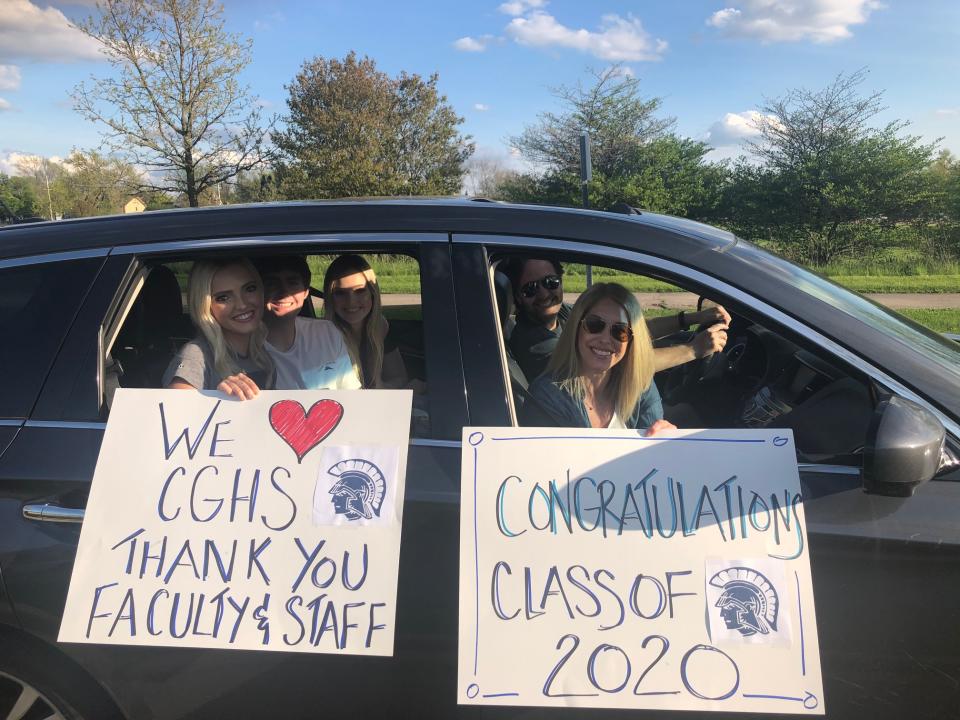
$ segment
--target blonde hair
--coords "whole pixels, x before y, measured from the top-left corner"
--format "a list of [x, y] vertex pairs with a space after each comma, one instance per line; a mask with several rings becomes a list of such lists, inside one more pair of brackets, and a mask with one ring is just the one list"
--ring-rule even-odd
[[[355, 370], [364, 388], [374, 388], [382, 386], [382, 372], [384, 352], [384, 337], [386, 333], [386, 321], [382, 313], [381, 295], [375, 273], [367, 261], [358, 254], [339, 255], [328, 267], [324, 277], [323, 290], [324, 300], [323, 317], [332, 320], [342, 332], [346, 346]], [[354, 338], [349, 324], [337, 314], [332, 304], [333, 293], [337, 288], [340, 279], [355, 274], [362, 274], [366, 281], [366, 287], [370, 293], [372, 306], [370, 312], [364, 320], [359, 345]], [[372, 377], [366, 377], [363, 368], [365, 358], [370, 369]]]
[[613, 403], [618, 418], [625, 422], [631, 417], [642, 393], [648, 389], [653, 381], [654, 365], [652, 342], [638, 301], [624, 286], [614, 283], [597, 283], [581, 295], [573, 307], [547, 369], [547, 374], [560, 384], [562, 388], [580, 401], [585, 397], [585, 386], [582, 375], [582, 364], [576, 347], [582, 320], [597, 303], [604, 299], [610, 299], [622, 307], [628, 316], [633, 336], [627, 347], [625, 355], [610, 371], [610, 378], [604, 390], [604, 399]]
[[[212, 350], [215, 371], [222, 378], [241, 372], [234, 353], [225, 340], [222, 329], [210, 311], [212, 300], [211, 295], [213, 278], [217, 272], [231, 266], [240, 266], [249, 272], [263, 289], [259, 274], [251, 262], [245, 258], [232, 258], [219, 260], [201, 260], [194, 262], [188, 281], [187, 303], [191, 319]], [[267, 334], [267, 330], [262, 320], [250, 337], [248, 355], [256, 366], [271, 373], [273, 369], [273, 363], [264, 345]]]

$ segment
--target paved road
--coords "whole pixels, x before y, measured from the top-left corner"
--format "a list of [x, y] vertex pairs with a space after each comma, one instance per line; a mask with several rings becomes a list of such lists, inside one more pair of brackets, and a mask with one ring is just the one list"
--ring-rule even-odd
[[[895, 293], [893, 294], [868, 294], [867, 296], [893, 309], [903, 309], [922, 308], [931, 309], [960, 308], [960, 293]], [[676, 308], [680, 309], [695, 308], [697, 303], [697, 295], [690, 293], [635, 293], [643, 308], [654, 306]], [[413, 294], [384, 294], [382, 300], [384, 305], [413, 305], [420, 304], [420, 296]], [[565, 293], [565, 301], [572, 303], [580, 296], [575, 293]]]

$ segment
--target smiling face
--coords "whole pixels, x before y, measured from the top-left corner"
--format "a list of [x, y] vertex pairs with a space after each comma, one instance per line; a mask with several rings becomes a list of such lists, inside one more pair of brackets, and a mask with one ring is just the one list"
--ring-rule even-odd
[[577, 331], [577, 352], [580, 360], [581, 370], [585, 375], [595, 375], [609, 371], [624, 358], [629, 347], [629, 342], [619, 342], [611, 335], [610, 326], [614, 323], [623, 323], [630, 324], [629, 316], [623, 307], [609, 298], [602, 298], [585, 313], [584, 317], [596, 316], [605, 322], [604, 328], [597, 334], [590, 333], [581, 321]]
[[210, 306], [210, 313], [223, 330], [225, 340], [235, 349], [247, 343], [249, 337], [257, 328], [261, 319], [263, 310], [263, 293], [258, 276], [242, 265], [229, 265], [215, 272], [211, 281]]
[[[530, 320], [543, 325], [551, 329], [555, 326], [563, 300], [563, 292], [562, 281], [556, 289], [552, 290], [546, 289], [542, 280], [547, 277], [559, 277], [556, 269], [551, 262], [543, 260], [527, 260], [515, 291], [516, 301]], [[526, 286], [533, 288], [535, 282], [535, 292], [529, 297], [522, 291]]]
[[358, 272], [338, 279], [333, 285], [332, 298], [329, 299], [336, 315], [352, 327], [359, 328], [371, 312], [373, 302], [368, 280], [364, 273]]
[[296, 316], [300, 311], [308, 295], [309, 291], [303, 277], [298, 271], [291, 269], [266, 272], [263, 274], [264, 292], [266, 303], [267, 319]]

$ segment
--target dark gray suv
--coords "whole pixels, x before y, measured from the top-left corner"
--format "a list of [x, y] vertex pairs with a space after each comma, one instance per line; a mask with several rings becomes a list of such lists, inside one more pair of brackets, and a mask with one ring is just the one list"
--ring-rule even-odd
[[[466, 425], [508, 426], [529, 415], [527, 381], [511, 362], [503, 341], [511, 326], [510, 291], [496, 267], [513, 256], [550, 257], [655, 278], [724, 304], [734, 317], [724, 354], [658, 375], [661, 393], [668, 402], [690, 406], [707, 427], [790, 427], [795, 434], [808, 528], [828, 718], [960, 717], [960, 481], [960, 347], [855, 294], [715, 228], [647, 213], [628, 215], [465, 201], [307, 203], [164, 212], [0, 228], [0, 680], [0, 718], [135, 718], [477, 716], [478, 709], [456, 706], [457, 579], [461, 429]], [[393, 312], [390, 330], [410, 373], [429, 388], [412, 428], [401, 558], [395, 655], [389, 658], [59, 644], [56, 640], [90, 481], [115, 387], [155, 387], [172, 354], [193, 332], [183, 307], [182, 278], [188, 263], [200, 257], [267, 254], [282, 251], [326, 258], [344, 251], [414, 259], [419, 291]], [[485, 707], [483, 715], [514, 717], [520, 710]], [[551, 713], [524, 708], [524, 718]]]

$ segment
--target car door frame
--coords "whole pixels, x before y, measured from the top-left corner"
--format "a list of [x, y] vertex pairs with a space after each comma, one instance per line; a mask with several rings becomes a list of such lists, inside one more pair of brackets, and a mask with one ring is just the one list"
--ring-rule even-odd
[[[921, 687], [927, 709], [950, 701], [955, 692], [956, 653], [949, 657], [946, 651], [960, 640], [960, 610], [952, 609], [948, 598], [929, 608], [955, 617], [944, 637], [926, 639], [925, 650], [940, 652], [939, 675], [929, 672], [930, 665], [912, 658], [907, 646], [930, 629], [922, 613], [909, 613], [915, 601], [913, 588], [929, 580], [932, 573], [938, 594], [951, 598], [948, 588], [960, 578], [957, 568], [960, 557], [960, 529], [947, 527], [948, 508], [960, 509], [960, 478], [927, 482], [912, 499], [871, 496], [862, 493], [859, 467], [804, 462], [798, 466], [803, 492], [820, 631], [825, 700], [843, 716], [867, 707], [879, 718], [900, 718], [904, 713], [903, 698], [910, 687]], [[634, 250], [540, 237], [453, 234], [454, 256], [465, 247], [482, 246], [474, 255], [514, 254], [576, 257], [578, 261], [644, 270], [707, 296], [731, 300], [782, 327], [806, 343], [836, 357], [883, 388], [919, 403], [941, 420], [954, 446], [960, 437], [957, 423], [933, 404], [872, 363], [758, 297], [691, 266]], [[486, 342], [497, 344], [497, 363], [488, 352], [486, 373], [495, 368], [505, 392], [510, 385], [501, 330], [496, 322]], [[898, 631], [884, 635], [870, 625], [884, 602], [897, 609], [904, 618]], [[882, 588], [885, 593], [874, 612], [863, 612], [862, 595], [868, 591], [856, 586], [858, 577], [869, 588]], [[491, 266], [487, 264], [488, 295], [495, 299]], [[902, 699], [895, 703], [874, 693], [880, 689]], [[929, 527], [930, 515], [939, 512], [939, 526]], [[890, 589], [890, 578], [903, 579], [902, 586]], [[885, 677], [879, 688], [873, 673], [881, 671]], [[477, 382], [466, 365], [468, 384]], [[510, 409], [514, 426], [516, 421], [511, 398]]]
[[[33, 544], [58, 545], [69, 551], [65, 567], [71, 566], [83, 516], [82, 502], [60, 502], [64, 494], [79, 498], [90, 483], [106, 421], [103, 373], [103, 338], [113, 317], [131, 302], [130, 294], [144, 262], [211, 252], [243, 253], [254, 250], [321, 252], [375, 251], [386, 252], [415, 248], [420, 270], [427, 377], [435, 397], [430, 406], [432, 437], [411, 439], [407, 465], [424, 471], [408, 474], [407, 507], [424, 508], [428, 516], [455, 514], [459, 497], [460, 429], [469, 422], [448, 233], [352, 233], [346, 232], [172, 241], [123, 246], [97, 252], [108, 256], [65, 338], [32, 412], [18, 437], [23, 450], [6, 456], [40, 457], [43, 467], [30, 468], [31, 477], [43, 482], [48, 492], [25, 505], [22, 519], [25, 531], [39, 539]], [[122, 709], [135, 715], [176, 716], [195, 698], [214, 703], [207, 678], [195, 678], [197, 687], [182, 686], [176, 694], [144, 693], [134, 670], [123, 666], [130, 653], [107, 646], [59, 645], [59, 649], [81, 664], [111, 692]], [[54, 647], [67, 586], [48, 589], [40, 603], [31, 604], [29, 588], [54, 581], [48, 571], [41, 568], [5, 576], [12, 604], [26, 631]], [[404, 575], [411, 575], [423, 561], [402, 549], [396, 642], [398, 647], [409, 646], [426, 624], [433, 630], [431, 640], [441, 644], [450, 632], [433, 622], [432, 609], [405, 600]], [[257, 662], [231, 655], [236, 672], [255, 673]], [[41, 452], [52, 444], [78, 459], [65, 465], [62, 453]], [[282, 661], [284, 653], [270, 653], [264, 665]], [[403, 614], [415, 615], [414, 628], [403, 627]]]

